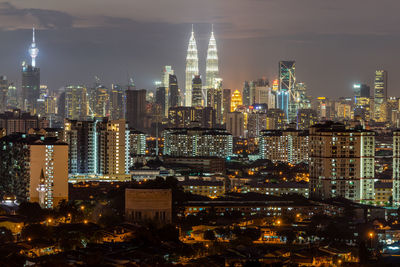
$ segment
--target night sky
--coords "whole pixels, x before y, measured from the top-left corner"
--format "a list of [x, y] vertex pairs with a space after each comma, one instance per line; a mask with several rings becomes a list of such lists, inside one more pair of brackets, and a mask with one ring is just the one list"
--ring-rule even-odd
[[312, 95], [334, 97], [351, 95], [351, 84], [359, 80], [373, 86], [374, 72], [378, 67], [389, 71], [389, 96], [400, 96], [400, 70], [398, 66], [400, 59], [400, 1], [396, 0], [139, 0], [56, 0], [14, 0], [0, 3], [0, 74], [20, 83], [20, 66], [22, 61], [29, 59], [28, 50], [31, 40], [31, 26], [38, 27], [37, 44], [40, 50], [36, 64], [41, 68], [42, 84], [48, 84], [53, 90], [68, 84], [92, 84], [96, 74], [107, 87], [112, 83], [126, 84], [128, 75], [133, 76], [138, 88], [154, 89], [153, 81], [160, 79], [162, 66], [171, 64], [177, 73], [179, 85], [183, 89], [186, 51], [192, 22], [194, 26], [199, 51], [200, 69], [204, 75], [206, 51], [212, 22], [217, 40], [220, 62], [220, 75], [224, 80], [224, 88], [241, 89], [244, 81], [261, 77], [276, 78], [279, 60], [296, 60], [297, 79], [306, 83]]

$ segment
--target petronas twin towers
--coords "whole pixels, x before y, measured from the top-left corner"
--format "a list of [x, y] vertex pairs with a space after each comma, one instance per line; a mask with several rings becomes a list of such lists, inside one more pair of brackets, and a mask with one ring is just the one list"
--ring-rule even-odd
[[[197, 46], [192, 25], [192, 29], [191, 36], [189, 42], [186, 60], [186, 79], [184, 95], [184, 106], [192, 106], [192, 82], [194, 77], [199, 74], [199, 62]], [[210, 89], [215, 88], [216, 80], [219, 74], [217, 49], [215, 37], [212, 29], [210, 38], [208, 46], [206, 62], [206, 81], [204, 89], [206, 90]], [[203, 99], [206, 104], [206, 93], [203, 93]]]

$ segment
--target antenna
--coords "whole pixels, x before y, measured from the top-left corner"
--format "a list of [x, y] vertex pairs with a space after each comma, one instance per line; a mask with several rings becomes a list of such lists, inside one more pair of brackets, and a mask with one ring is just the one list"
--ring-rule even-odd
[[210, 32], [213, 32], [213, 23], [212, 26], [212, 31]]
[[192, 34], [194, 32], [193, 25], [192, 23]]

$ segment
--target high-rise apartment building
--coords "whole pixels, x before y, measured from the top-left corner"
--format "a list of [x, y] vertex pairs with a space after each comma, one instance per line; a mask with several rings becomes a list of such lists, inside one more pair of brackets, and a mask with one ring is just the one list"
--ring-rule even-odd
[[127, 128], [126, 132], [125, 149], [125, 169], [126, 167], [125, 173], [129, 173], [129, 169], [133, 166], [135, 157], [139, 156], [143, 156], [146, 155], [146, 135], [142, 132], [134, 130], [128, 130]]
[[308, 131], [297, 130], [293, 129], [289, 129], [285, 130], [270, 130], [262, 131], [260, 137], [260, 143], [259, 148], [260, 154], [260, 158], [264, 159], [268, 159], [275, 163], [276, 162], [283, 162], [287, 163], [296, 164], [303, 162], [308, 162], [309, 158], [309, 136]]
[[69, 148], [68, 153], [68, 157], [69, 161], [68, 166], [69, 174], [98, 174], [98, 140], [97, 125], [100, 121], [97, 119], [86, 121], [70, 120], [66, 118], [64, 125], [64, 141], [67, 143]]
[[126, 169], [125, 168], [125, 148], [126, 141], [125, 136], [126, 132], [126, 124], [125, 120], [121, 119], [112, 121], [107, 119], [103, 119], [103, 121], [97, 124], [98, 143], [98, 173], [102, 175], [109, 175], [111, 176], [118, 175], [116, 176], [125, 174]]
[[196, 41], [194, 36], [193, 25], [192, 26], [192, 30], [187, 52], [186, 63], [186, 73], [185, 71], [186, 79], [184, 95], [184, 105], [187, 106], [192, 106], [192, 82], [195, 75], [199, 75], [198, 59], [198, 55]]
[[192, 102], [191, 106], [196, 107], [202, 107], [204, 106], [204, 102], [202, 92], [202, 81], [200, 77], [200, 75], [195, 75], [192, 81]]
[[126, 115], [125, 117], [127, 121], [128, 125], [130, 129], [143, 130], [145, 125], [144, 122], [144, 118], [146, 114], [146, 89], [136, 90], [132, 90], [132, 88], [128, 88], [126, 91]]
[[374, 91], [374, 120], [380, 122], [385, 121], [385, 119], [381, 114], [382, 106], [387, 99], [387, 95], [388, 77], [387, 71], [383, 70], [376, 70], [375, 74]]
[[101, 119], [95, 119], [88, 121], [66, 120], [64, 126], [64, 138], [69, 147], [69, 173], [71, 176], [78, 175], [106, 175], [110, 177], [116, 177], [125, 175], [126, 167], [126, 144], [127, 140], [126, 133], [126, 123], [124, 119], [116, 120]]
[[46, 138], [36, 135], [28, 135], [19, 133], [6, 136], [0, 139], [1, 148], [0, 151], [0, 177], [0, 191], [2, 195], [14, 195], [20, 201], [38, 202], [44, 208], [54, 208], [61, 200], [68, 200], [68, 145], [54, 138]]
[[371, 131], [361, 129], [347, 128], [342, 124], [336, 123], [327, 123], [323, 125], [319, 124], [315, 125], [310, 128], [310, 137], [309, 141], [310, 145], [309, 154], [310, 159], [309, 163], [310, 177], [310, 194], [325, 198], [340, 197], [344, 197], [354, 201], [363, 202], [372, 201], [374, 198], [374, 182], [375, 172], [374, 168], [375, 162], [375, 133]]
[[163, 132], [164, 142], [164, 147], [163, 154], [166, 155], [180, 157], [199, 157], [203, 156], [210, 157], [220, 157], [225, 158], [232, 155], [233, 144], [232, 135], [221, 129], [183, 128], [181, 129], [167, 129]]

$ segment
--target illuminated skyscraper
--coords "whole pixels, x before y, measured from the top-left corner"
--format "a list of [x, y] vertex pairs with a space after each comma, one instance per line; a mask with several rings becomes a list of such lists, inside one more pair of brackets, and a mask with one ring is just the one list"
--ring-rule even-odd
[[6, 110], [7, 106], [8, 87], [9, 87], [8, 81], [6, 76], [0, 76], [0, 113], [2, 113]]
[[176, 75], [169, 75], [169, 101], [168, 106], [171, 107], [176, 107], [181, 105], [181, 97], [177, 79]]
[[239, 90], [235, 90], [232, 95], [231, 98], [231, 112], [234, 112], [239, 105], [240, 107], [243, 103], [242, 100], [242, 96]]
[[195, 75], [199, 75], [198, 59], [198, 55], [196, 41], [194, 35], [193, 29], [193, 25], [192, 24], [192, 29], [191, 36], [189, 42], [186, 61], [186, 79], [184, 97], [184, 105], [187, 106], [191, 106], [192, 102], [192, 81]]
[[32, 37], [32, 42], [29, 49], [29, 53], [31, 57], [31, 65], [32, 67], [36, 67], [36, 58], [38, 54], [39, 50], [36, 46], [35, 39], [35, 28], [33, 28]]
[[381, 112], [383, 104], [386, 101], [387, 97], [387, 71], [383, 70], [377, 70], [375, 73], [374, 94], [374, 119], [377, 121], [384, 121], [384, 116], [381, 116]]
[[26, 64], [24, 61], [22, 68], [22, 106], [23, 110], [31, 112], [32, 114], [36, 114], [36, 110], [37, 102], [40, 96], [40, 69]]
[[279, 61], [279, 90], [277, 94], [277, 107], [284, 111], [289, 122], [295, 120], [296, 112], [295, 108], [291, 106], [292, 98], [291, 96], [294, 90], [296, 81], [295, 70], [295, 61]]
[[165, 98], [164, 111], [164, 116], [167, 117], [168, 115], [169, 101], [169, 97], [171, 93], [169, 87], [170, 75], [174, 75], [174, 71], [171, 66], [164, 66], [162, 74], [161, 86], [165, 88], [165, 95], [164, 100]]
[[[211, 36], [209, 41], [207, 53], [206, 64], [206, 90], [213, 88], [214, 88], [215, 84], [215, 79], [218, 78], [219, 72], [218, 63], [218, 59], [216, 41], [214, 36], [213, 27], [212, 29]], [[203, 96], [205, 95], [204, 93]]]
[[200, 75], [197, 75], [193, 78], [192, 83], [192, 106], [196, 107], [199, 106], [203, 106], [202, 89], [202, 81], [200, 77]]

